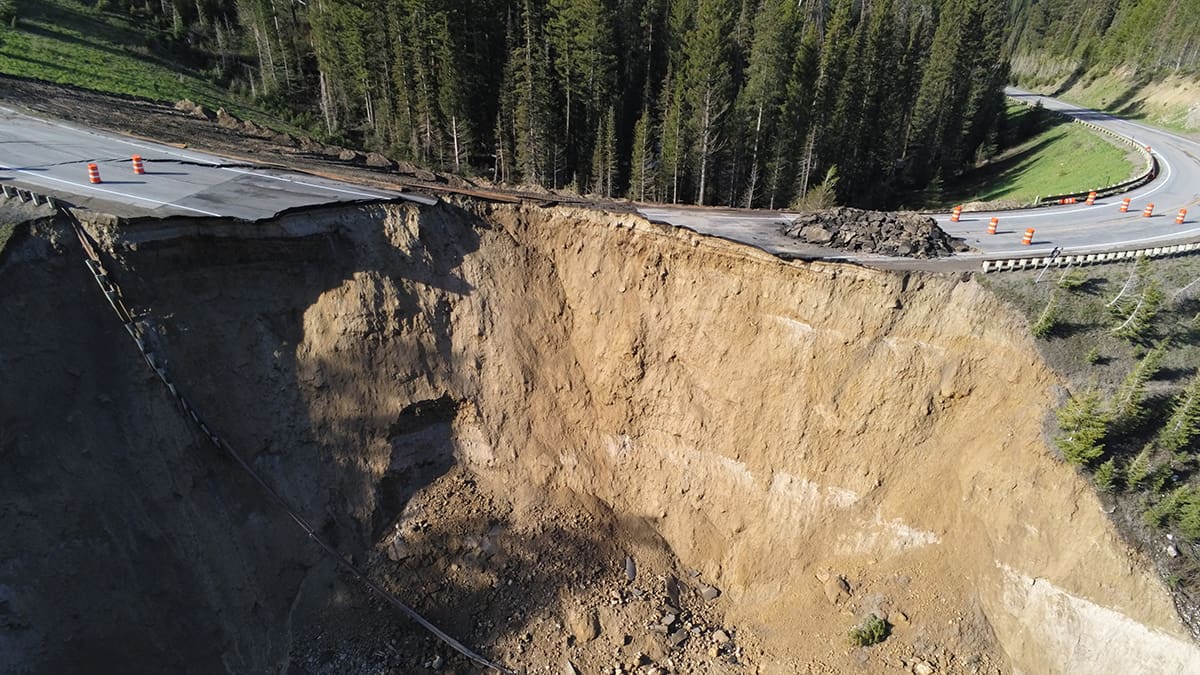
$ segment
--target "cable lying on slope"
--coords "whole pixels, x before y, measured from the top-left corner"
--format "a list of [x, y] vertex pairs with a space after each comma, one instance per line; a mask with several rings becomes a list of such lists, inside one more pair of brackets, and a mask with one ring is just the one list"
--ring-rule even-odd
[[292, 508], [282, 496], [227, 442], [215, 434], [201, 419], [195, 410], [169, 379], [163, 367], [158, 364], [153, 351], [149, 350], [122, 298], [121, 291], [108, 275], [87, 234], [76, 217], [66, 208], [56, 205], [57, 209], [70, 223], [78, 238], [86, 256], [84, 261], [110, 305], [135, 343], [146, 362], [168, 389], [181, 407], [213, 445], [226, 452], [321, 550], [359, 580], [372, 592], [431, 633], [444, 643], [478, 666], [496, 671], [504, 675], [515, 675], [512, 671], [474, 652], [430, 622], [371, 579], [344, 556], [321, 538], [310, 524]]

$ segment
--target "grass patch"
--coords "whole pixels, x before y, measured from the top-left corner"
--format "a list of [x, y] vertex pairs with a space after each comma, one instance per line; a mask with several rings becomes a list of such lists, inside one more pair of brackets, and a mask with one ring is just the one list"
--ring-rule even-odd
[[125, 17], [102, 11], [72, 0], [40, 0], [19, 4], [19, 19], [14, 27], [7, 24], [0, 26], [0, 73], [69, 85], [107, 93], [171, 102], [186, 98], [211, 108], [223, 107], [233, 115], [277, 129], [294, 133], [299, 130], [214, 82], [215, 74], [199, 71], [171, 58], [170, 50], [160, 45], [170, 44], [168, 35], [149, 27], [149, 23], [136, 24]]
[[940, 204], [930, 206], [949, 206], [954, 204], [976, 202], [1004, 202], [1023, 205], [1033, 203], [1038, 197], [1073, 192], [1081, 192], [1118, 183], [1132, 176], [1138, 169], [1130, 158], [1130, 149], [1068, 120], [1064, 117], [1044, 112], [1048, 119], [1032, 126], [1024, 118], [1035, 113], [1033, 108], [1010, 102], [1006, 127], [1015, 130], [1034, 126], [1033, 133], [982, 166], [965, 174], [946, 188]]

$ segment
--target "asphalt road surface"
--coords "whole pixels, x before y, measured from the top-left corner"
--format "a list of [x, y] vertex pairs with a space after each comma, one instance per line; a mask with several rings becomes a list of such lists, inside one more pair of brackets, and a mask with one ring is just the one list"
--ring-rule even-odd
[[[1152, 148], [1161, 168], [1157, 180], [1134, 191], [1098, 200], [1094, 206], [1079, 204], [1012, 211], [963, 213], [959, 222], [951, 223], [949, 213], [934, 216], [942, 228], [954, 236], [963, 238], [980, 253], [954, 255], [954, 262], [903, 262], [881, 256], [833, 252], [783, 236], [778, 229], [796, 215], [783, 212], [736, 210], [709, 210], [683, 207], [643, 206], [638, 210], [649, 219], [685, 227], [706, 234], [750, 244], [784, 257], [843, 259], [905, 267], [927, 267], [979, 260], [1046, 255], [1058, 247], [1064, 253], [1086, 253], [1180, 243], [1200, 239], [1200, 142], [1147, 126], [1011, 88], [1007, 95], [1030, 102], [1041, 101], [1043, 106], [1100, 126]], [[1035, 228], [1033, 244], [1025, 247], [1020, 242], [1026, 228]], [[997, 235], [987, 235], [985, 230], [991, 217], [1000, 218]], [[1128, 213], [1119, 213], [1120, 202], [1125, 196], [1133, 199]], [[1174, 222], [1180, 208], [1190, 211], [1181, 226]], [[1154, 217], [1141, 217], [1146, 203], [1154, 203]]]
[[[0, 106], [0, 183], [18, 185], [120, 215], [213, 216], [260, 220], [292, 208], [341, 202], [401, 198], [432, 205], [436, 200], [428, 196], [393, 192], [304, 174], [239, 163], [213, 155], [36, 118]], [[979, 252], [934, 262], [847, 253], [812, 246], [784, 236], [779, 228], [796, 215], [784, 212], [643, 205], [638, 210], [647, 218], [755, 246], [784, 257], [840, 259], [898, 267], [946, 267], [977, 263], [983, 259], [1046, 255], [1056, 248], [1065, 253], [1085, 253], [1200, 240], [1200, 142], [1161, 130], [1011, 88], [1008, 94], [1096, 124], [1150, 147], [1161, 164], [1157, 180], [1130, 193], [1101, 199], [1093, 206], [1080, 204], [1013, 211], [964, 213], [958, 223], [951, 223], [948, 214], [935, 216], [942, 229], [965, 240]], [[146, 174], [134, 175], [130, 160], [133, 153], [143, 156]], [[92, 161], [99, 166], [102, 183], [90, 184], [86, 166]], [[1033, 246], [1022, 246], [1020, 237], [1029, 226], [1035, 229]], [[1000, 219], [997, 235], [986, 235], [986, 226], [993, 215]], [[1125, 195], [1133, 199], [1129, 212], [1122, 215], [1117, 208]], [[1141, 212], [1148, 201], [1155, 203], [1154, 217], [1144, 219]], [[1173, 222], [1181, 207], [1190, 211], [1182, 226]]]
[[[403, 198], [430, 204], [436, 201], [429, 197], [369, 188], [304, 174], [257, 167], [198, 152], [40, 119], [0, 106], [0, 182], [60, 197], [69, 201], [119, 215], [182, 216], [215, 216], [257, 220], [271, 217], [287, 209], [340, 202]], [[146, 174], [134, 174], [131, 161], [133, 154], [142, 156]], [[102, 183], [90, 184], [87, 165], [97, 163]]]

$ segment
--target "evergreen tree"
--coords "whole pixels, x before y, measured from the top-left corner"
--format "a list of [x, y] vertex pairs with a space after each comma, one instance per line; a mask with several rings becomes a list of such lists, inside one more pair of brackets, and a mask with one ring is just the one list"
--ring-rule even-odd
[[739, 121], [746, 129], [744, 136], [750, 139], [749, 166], [743, 206], [748, 208], [757, 204], [762, 188], [766, 143], [777, 136], [778, 121], [791, 74], [793, 41], [796, 35], [794, 5], [790, 0], [764, 0], [754, 23], [754, 33], [746, 75], [746, 82], [738, 98], [737, 106]]
[[635, 126], [630, 161], [629, 198], [640, 201], [645, 201], [648, 195], [655, 195], [653, 156], [652, 122], [649, 109], [644, 109]]
[[600, 0], [549, 0], [550, 15], [546, 27], [546, 35], [553, 54], [553, 66], [558, 78], [558, 86], [565, 98], [562, 114], [564, 122], [563, 140], [568, 171], [574, 174], [576, 158], [582, 149], [593, 146], [599, 147], [601, 139], [595, 134], [588, 135], [594, 129], [598, 133], [605, 126], [604, 114], [614, 93], [616, 57], [612, 53], [612, 17], [606, 4]]
[[723, 136], [725, 118], [731, 104], [731, 77], [730, 66], [732, 51], [728, 37], [732, 27], [733, 16], [731, 0], [699, 0], [694, 28], [685, 37], [686, 67], [684, 73], [684, 92], [698, 180], [696, 201], [700, 204], [707, 204], [713, 159], [723, 147], [725, 140]]
[[1099, 393], [1091, 390], [1071, 398], [1065, 406], [1056, 413], [1061, 433], [1053, 441], [1067, 460], [1076, 464], [1086, 465], [1103, 455], [1104, 445], [1100, 442], [1106, 434], [1110, 417], [1103, 407]]

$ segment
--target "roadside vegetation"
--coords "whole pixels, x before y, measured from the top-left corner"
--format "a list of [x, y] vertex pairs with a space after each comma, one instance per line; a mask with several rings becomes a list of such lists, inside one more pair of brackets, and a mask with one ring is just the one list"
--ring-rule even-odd
[[944, 194], [923, 205], [927, 208], [942, 208], [971, 202], [989, 202], [1002, 207], [1031, 205], [1040, 197], [1101, 188], [1123, 181], [1146, 167], [1132, 148], [1106, 136], [1094, 132], [1042, 107], [1009, 102], [999, 138], [1000, 152], [946, 187]]
[[1200, 258], [1189, 257], [1061, 270], [1055, 269], [984, 277], [984, 283], [1025, 312], [1044, 356], [1069, 382], [1069, 392], [1054, 419], [1053, 443], [1065, 460], [1079, 466], [1116, 510], [1114, 517], [1123, 530], [1155, 556], [1172, 584], [1200, 592]]
[[1200, 50], [1200, 13], [1195, 2], [1165, 2], [1161, 0], [1059, 0], [1055, 2], [1015, 0], [1008, 43], [1013, 78], [1020, 86], [1055, 95], [1072, 102], [1183, 132], [1200, 132]]
[[213, 109], [224, 108], [235, 116], [283, 131], [302, 131], [320, 136], [320, 129], [311, 118], [296, 114], [289, 108], [256, 98], [251, 90], [224, 77], [219, 68], [208, 67], [208, 56], [190, 45], [190, 31], [179, 32], [150, 20], [143, 14], [113, 12], [108, 2], [86, 3], [73, 0], [43, 0], [24, 2], [0, 0], [0, 73], [76, 86], [106, 93], [169, 102], [188, 99]]

